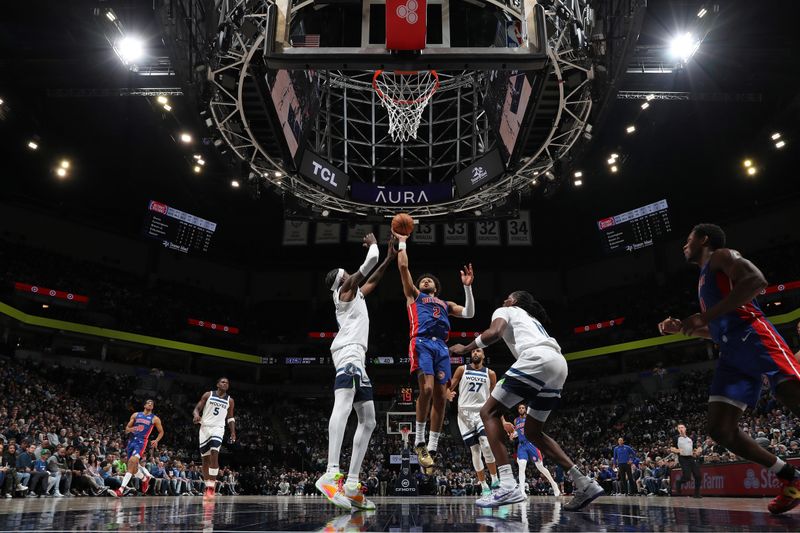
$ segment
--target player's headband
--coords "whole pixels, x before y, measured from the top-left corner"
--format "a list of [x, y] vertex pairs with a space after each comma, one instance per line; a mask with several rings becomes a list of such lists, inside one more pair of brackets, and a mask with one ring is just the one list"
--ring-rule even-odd
[[345, 271], [344, 269], [340, 268], [338, 272], [330, 289], [332, 292], [336, 292], [340, 286], [342, 282], [342, 279], [344, 275]]

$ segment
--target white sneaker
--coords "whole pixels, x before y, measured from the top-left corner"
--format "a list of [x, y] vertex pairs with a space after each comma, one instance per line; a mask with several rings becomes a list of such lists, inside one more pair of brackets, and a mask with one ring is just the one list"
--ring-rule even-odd
[[512, 489], [504, 489], [501, 487], [493, 491], [489, 494], [480, 498], [476, 502], [476, 506], [484, 508], [492, 508], [522, 502], [528, 499], [518, 486]]
[[18, 484], [16, 488], [17, 491], [28, 491], [29, 489], [29, 488], [21, 484]]
[[604, 494], [604, 490], [596, 481], [592, 480], [588, 486], [581, 490], [576, 490], [572, 499], [563, 506], [564, 510], [569, 511], [577, 511], [583, 509], [598, 497]]
[[316, 488], [332, 503], [338, 507], [348, 510], [352, 508], [350, 500], [345, 496], [340, 483], [344, 476], [340, 473], [324, 473], [315, 483]]
[[63, 494], [59, 493], [61, 492], [57, 492], [52, 496], [57, 497], [63, 497]]

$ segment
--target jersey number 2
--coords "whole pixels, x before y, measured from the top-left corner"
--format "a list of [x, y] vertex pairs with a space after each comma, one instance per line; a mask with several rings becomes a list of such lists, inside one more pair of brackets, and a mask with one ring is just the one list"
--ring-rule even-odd
[[476, 392], [480, 391], [481, 387], [482, 387], [483, 383], [468, 382], [469, 387], [468, 392]]
[[440, 309], [438, 306], [433, 308], [433, 317], [435, 318], [439, 318], [440, 316]]

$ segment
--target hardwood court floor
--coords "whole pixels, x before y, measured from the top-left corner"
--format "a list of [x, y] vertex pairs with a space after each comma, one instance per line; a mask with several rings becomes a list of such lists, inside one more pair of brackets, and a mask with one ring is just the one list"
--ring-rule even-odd
[[78, 531], [82, 532], [137, 531], [186, 531], [207, 533], [233, 531], [496, 531], [609, 531], [800, 531], [800, 507], [785, 515], [773, 516], [766, 509], [767, 499], [704, 498], [700, 499], [657, 497], [601, 497], [584, 511], [576, 513], [564, 512], [561, 505], [569, 498], [531, 497], [528, 502], [491, 510], [476, 508], [472, 497], [373, 498], [378, 507], [374, 512], [346, 513], [328, 504], [322, 497], [234, 496], [218, 496], [208, 504], [199, 497], [54, 498], [36, 498], [0, 500], [0, 531]]

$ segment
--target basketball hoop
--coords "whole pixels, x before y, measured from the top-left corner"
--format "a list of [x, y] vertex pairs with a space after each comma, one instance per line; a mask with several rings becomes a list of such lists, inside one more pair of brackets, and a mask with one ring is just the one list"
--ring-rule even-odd
[[400, 432], [403, 440], [404, 447], [408, 447], [408, 441], [411, 430], [411, 428], [406, 426], [400, 428]]
[[407, 141], [411, 137], [416, 138], [417, 132], [421, 119], [422, 113], [430, 99], [439, 87], [439, 77], [435, 70], [411, 71], [392, 71], [376, 70], [373, 79], [373, 87], [382, 103], [389, 113], [389, 132], [393, 140]]

